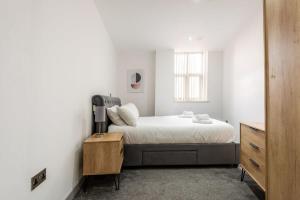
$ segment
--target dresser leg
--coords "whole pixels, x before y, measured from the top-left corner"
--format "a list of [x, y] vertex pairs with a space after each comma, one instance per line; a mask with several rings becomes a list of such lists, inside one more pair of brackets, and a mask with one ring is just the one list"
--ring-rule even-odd
[[116, 174], [114, 177], [115, 187], [116, 190], [119, 190], [120, 184], [120, 174]]
[[245, 173], [246, 173], [244, 169], [242, 167], [241, 178], [241, 182], [244, 181]]

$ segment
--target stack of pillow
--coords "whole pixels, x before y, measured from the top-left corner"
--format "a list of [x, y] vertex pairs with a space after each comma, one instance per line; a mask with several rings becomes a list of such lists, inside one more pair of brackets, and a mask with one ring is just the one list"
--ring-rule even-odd
[[121, 106], [116, 105], [110, 108], [107, 108], [107, 114], [110, 119], [115, 125], [120, 126], [126, 126], [124, 125], [132, 126], [136, 126], [138, 117], [139, 117], [139, 112], [136, 106], [132, 103], [128, 103], [128, 104]]

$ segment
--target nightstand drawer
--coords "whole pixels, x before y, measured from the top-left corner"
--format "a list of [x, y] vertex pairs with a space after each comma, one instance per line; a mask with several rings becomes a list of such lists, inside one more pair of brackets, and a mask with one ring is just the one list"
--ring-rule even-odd
[[124, 145], [124, 140], [122, 136], [120, 143], [120, 152], [123, 151]]
[[122, 147], [120, 151], [120, 156], [123, 157], [124, 157], [124, 147]]
[[120, 173], [123, 161], [123, 138], [122, 134], [113, 133], [109, 133], [98, 137], [94, 135], [86, 140], [83, 146], [83, 175], [91, 175], [112, 174], [118, 174]]

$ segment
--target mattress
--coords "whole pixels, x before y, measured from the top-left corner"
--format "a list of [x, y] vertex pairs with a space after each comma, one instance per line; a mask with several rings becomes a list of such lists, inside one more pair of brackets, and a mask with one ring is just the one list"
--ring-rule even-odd
[[137, 127], [127, 126], [118, 126], [111, 124], [108, 129], [108, 132], [122, 132], [124, 135], [124, 140], [125, 144], [159, 144], [184, 143], [229, 143], [234, 142], [235, 138], [234, 128], [229, 124], [218, 120], [212, 119], [213, 123], [211, 124], [205, 124], [193, 123], [191, 118], [181, 118], [177, 116], [158, 116], [154, 117], [140, 117], [137, 122]]

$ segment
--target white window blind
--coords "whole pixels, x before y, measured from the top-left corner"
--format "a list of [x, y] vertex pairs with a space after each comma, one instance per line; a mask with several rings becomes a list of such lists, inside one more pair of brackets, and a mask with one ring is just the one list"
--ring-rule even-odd
[[207, 53], [201, 52], [196, 53], [175, 53], [174, 79], [175, 81], [175, 101], [182, 102], [188, 102], [207, 101]]

